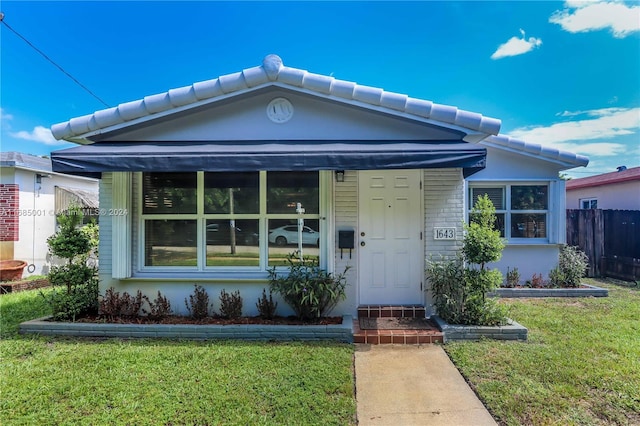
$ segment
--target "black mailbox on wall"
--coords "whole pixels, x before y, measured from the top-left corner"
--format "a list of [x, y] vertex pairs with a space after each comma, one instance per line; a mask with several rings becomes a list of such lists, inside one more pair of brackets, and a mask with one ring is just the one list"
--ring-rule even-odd
[[339, 230], [338, 233], [339, 240], [338, 243], [338, 247], [342, 249], [353, 249], [355, 243], [354, 239], [355, 232], [352, 230]]
[[339, 230], [338, 233], [338, 248], [340, 248], [341, 256], [342, 259], [342, 249], [349, 249], [349, 254], [351, 259], [351, 252], [355, 245], [355, 230]]

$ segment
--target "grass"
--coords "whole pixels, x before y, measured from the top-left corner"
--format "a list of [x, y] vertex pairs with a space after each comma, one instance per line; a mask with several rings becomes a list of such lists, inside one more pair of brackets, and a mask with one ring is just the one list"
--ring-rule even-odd
[[334, 343], [253, 343], [226, 341], [199, 342], [166, 340], [82, 339], [22, 336], [17, 333], [19, 322], [48, 314], [48, 309], [38, 291], [28, 291], [0, 296], [0, 352], [3, 358], [0, 373], [0, 416], [3, 425], [24, 424], [85, 424], [89, 425], [114, 424], [279, 424], [355, 425], [355, 405], [352, 363], [353, 349], [350, 345]]
[[499, 422], [506, 425], [543, 425], [640, 424], [640, 288], [618, 284], [612, 281], [590, 280], [586, 283], [609, 288], [609, 298], [589, 298], [511, 299], [500, 302], [509, 305], [511, 317], [529, 328], [529, 342], [512, 342], [484, 341], [476, 343], [453, 343], [445, 345], [445, 350]]
[[[315, 424], [355, 425], [355, 403], [352, 365], [353, 347], [343, 344], [211, 342], [106, 339], [102, 340], [30, 337], [17, 334], [19, 322], [48, 314], [48, 308], [36, 290], [0, 296], [0, 352], [2, 359], [0, 370], [0, 418], [3, 424]], [[446, 344], [445, 349], [497, 420], [504, 425], [553, 425], [640, 424], [640, 288], [613, 282], [586, 280], [590, 284], [609, 288], [609, 298], [503, 299], [510, 309], [510, 316], [529, 328], [529, 342], [508, 342], [488, 341]]]

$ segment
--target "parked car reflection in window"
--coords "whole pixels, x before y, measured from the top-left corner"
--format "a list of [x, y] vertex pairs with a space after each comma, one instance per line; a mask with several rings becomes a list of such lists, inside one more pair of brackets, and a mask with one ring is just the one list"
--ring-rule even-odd
[[[270, 230], [268, 239], [270, 244], [275, 244], [279, 246], [292, 245], [298, 244], [298, 225], [287, 225], [276, 228]], [[310, 245], [319, 246], [320, 235], [319, 232], [314, 230], [308, 226], [304, 226], [302, 232], [302, 243], [306, 245]]]

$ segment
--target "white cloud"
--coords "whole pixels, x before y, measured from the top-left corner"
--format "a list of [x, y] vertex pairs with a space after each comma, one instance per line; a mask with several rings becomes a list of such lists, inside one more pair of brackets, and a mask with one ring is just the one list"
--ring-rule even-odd
[[572, 121], [555, 123], [549, 126], [540, 126], [520, 128], [510, 132], [510, 136], [527, 141], [564, 150], [588, 155], [611, 156], [622, 154], [626, 152], [627, 146], [623, 144], [605, 141], [618, 136], [640, 134], [640, 107], [636, 108], [608, 108], [575, 112], [565, 111], [557, 115], [563, 117], [572, 117]]
[[591, 2], [577, 1], [566, 1], [564, 10], [559, 10], [554, 12], [549, 19], [549, 22], [561, 25], [564, 30], [573, 33], [600, 30], [609, 28], [615, 38], [623, 38], [637, 31], [640, 31], [640, 6], [629, 6], [622, 2], [614, 1]]
[[16, 138], [21, 139], [42, 143], [48, 145], [58, 145], [64, 143], [64, 141], [59, 141], [54, 138], [50, 130], [42, 126], [37, 126], [31, 131], [22, 131], [14, 132], [10, 133], [11, 136]]
[[542, 40], [534, 37], [530, 37], [526, 39], [524, 30], [520, 29], [522, 38], [512, 37], [505, 43], [500, 45], [495, 52], [491, 55], [491, 59], [498, 59], [511, 56], [515, 56], [527, 53], [538, 47], [542, 44]]
[[5, 121], [11, 120], [13, 119], [13, 115], [6, 113], [5, 112], [3, 108], [0, 108], [0, 120]]
[[[625, 113], [629, 111], [629, 109], [623, 108], [615, 108], [606, 108], [593, 110], [577, 111], [564, 111], [561, 113], [557, 113], [556, 116], [567, 117], [572, 117], [584, 115], [584, 116], [593, 117], [614, 116], [620, 114]], [[625, 117], [629, 118], [633, 118], [633, 114], [630, 113]], [[633, 111], [634, 109], [630, 110]]]
[[562, 143], [554, 144], [553, 147], [562, 150], [588, 156], [610, 157], [620, 155], [625, 153], [627, 148], [626, 145], [617, 143], [605, 142], [600, 143], [587, 143], [583, 144], [573, 143]]

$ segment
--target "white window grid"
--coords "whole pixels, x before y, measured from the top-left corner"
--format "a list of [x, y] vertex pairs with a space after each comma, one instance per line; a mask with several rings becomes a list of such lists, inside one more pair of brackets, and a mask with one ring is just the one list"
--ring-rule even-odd
[[[197, 171], [197, 209], [195, 214], [143, 214], [142, 197], [142, 184], [138, 185], [136, 197], [138, 216], [138, 268], [139, 272], [166, 271], [203, 272], [228, 271], [259, 271], [264, 272], [271, 268], [268, 264], [268, 232], [267, 225], [269, 220], [286, 219], [297, 219], [301, 217], [306, 220], [319, 220], [319, 231], [323, 237], [320, 241], [320, 267], [326, 267], [327, 262], [326, 233], [323, 229], [326, 212], [329, 207], [327, 195], [328, 182], [330, 177], [329, 173], [320, 172], [319, 181], [319, 212], [299, 215], [295, 213], [267, 213], [267, 171], [259, 171], [259, 213], [243, 214], [204, 214], [204, 171]], [[259, 266], [206, 266], [206, 223], [207, 219], [224, 220], [234, 220], [248, 219], [259, 220]], [[145, 220], [195, 220], [197, 225], [197, 266], [151, 266], [145, 265]], [[142, 173], [138, 173], [138, 180], [142, 181]]]
[[[474, 199], [474, 189], [502, 189], [502, 200], [504, 208], [500, 209], [496, 209], [496, 214], [504, 214], [504, 223], [505, 233], [504, 237], [507, 241], [518, 242], [548, 242], [550, 238], [551, 226], [550, 220], [551, 190], [548, 180], [539, 182], [535, 181], [511, 182], [507, 183], [503, 182], [487, 182], [475, 181], [469, 184], [467, 208], [467, 214], [468, 216], [477, 200], [477, 193]], [[517, 210], [511, 208], [511, 186], [547, 186], [547, 209], [541, 210], [535, 210], [531, 209], [525, 210]], [[537, 238], [515, 237], [511, 237], [512, 214], [545, 214], [546, 237]]]

